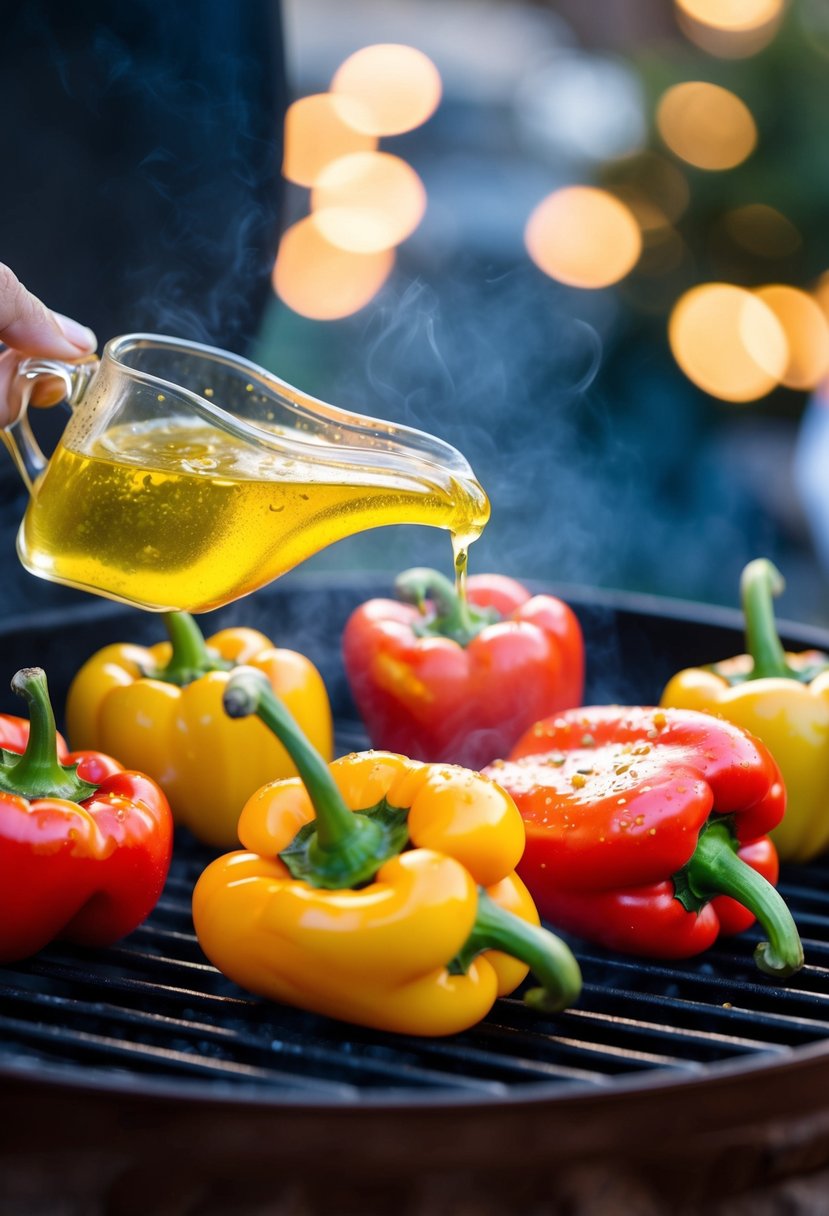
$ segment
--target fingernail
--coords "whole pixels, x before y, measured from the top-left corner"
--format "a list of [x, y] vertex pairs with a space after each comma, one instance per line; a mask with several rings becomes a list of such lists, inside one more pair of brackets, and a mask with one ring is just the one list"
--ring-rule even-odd
[[71, 344], [81, 351], [94, 351], [97, 346], [97, 338], [93, 331], [74, 320], [61, 314], [53, 313], [54, 318], [62, 333]]

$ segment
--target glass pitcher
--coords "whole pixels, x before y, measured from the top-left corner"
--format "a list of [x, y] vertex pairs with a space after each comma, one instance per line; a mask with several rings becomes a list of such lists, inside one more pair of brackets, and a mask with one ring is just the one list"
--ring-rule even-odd
[[[110, 340], [101, 355], [75, 364], [43, 359], [27, 359], [19, 367], [22, 410], [2, 435], [31, 494], [18, 536], [18, 553], [25, 568], [36, 575], [151, 610], [203, 612], [230, 602], [266, 584], [331, 543], [359, 531], [386, 524], [417, 523], [451, 530], [458, 555], [483, 530], [490, 504], [465, 459], [450, 445], [423, 432], [351, 413], [311, 398], [243, 358], [193, 342], [149, 334], [130, 334]], [[32, 433], [26, 408], [38, 377], [59, 376], [73, 413], [53, 454], [47, 462]]]

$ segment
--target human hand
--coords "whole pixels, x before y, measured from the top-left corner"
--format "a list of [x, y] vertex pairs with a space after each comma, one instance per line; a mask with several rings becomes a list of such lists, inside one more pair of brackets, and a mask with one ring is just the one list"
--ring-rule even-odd
[[[69, 360], [80, 359], [96, 351], [97, 340], [93, 332], [71, 319], [51, 311], [22, 285], [9, 267], [0, 262], [0, 426], [5, 426], [14, 419], [20, 408], [19, 394], [14, 390], [14, 376], [21, 358], [31, 356]], [[37, 389], [34, 404], [49, 404], [60, 399], [60, 391], [51, 390], [48, 378]]]

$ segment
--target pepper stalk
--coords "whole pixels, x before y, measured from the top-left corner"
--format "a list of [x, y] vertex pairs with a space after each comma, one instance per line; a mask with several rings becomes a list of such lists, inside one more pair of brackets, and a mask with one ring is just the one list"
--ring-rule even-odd
[[[423, 567], [416, 567], [403, 572], [395, 579], [394, 588], [400, 599], [407, 603], [414, 604], [421, 611], [422, 619], [415, 625], [415, 632], [420, 636], [437, 636], [450, 638], [465, 647], [488, 625], [500, 619], [498, 613], [493, 609], [474, 607], [465, 596], [461, 596], [452, 582], [438, 571]], [[426, 601], [433, 603], [435, 613], [426, 615]]]
[[224, 709], [231, 718], [242, 718], [255, 714], [276, 736], [288, 752], [308, 792], [315, 810], [315, 819], [303, 828], [281, 856], [295, 878], [301, 878], [318, 887], [333, 889], [354, 887], [370, 880], [383, 862], [401, 851], [399, 823], [388, 826], [381, 815], [374, 817], [366, 813], [352, 812], [347, 806], [325, 762], [303, 734], [283, 703], [277, 698], [265, 677], [254, 668], [240, 667], [230, 677], [223, 698]]
[[772, 599], [781, 594], [785, 588], [785, 581], [781, 573], [768, 559], [758, 558], [748, 563], [741, 574], [740, 591], [745, 623], [746, 650], [753, 660], [751, 671], [737, 679], [729, 678], [730, 683], [773, 677], [792, 679], [804, 683], [810, 683], [827, 665], [825, 656], [820, 656], [820, 662], [801, 667], [792, 666], [788, 661], [777, 630]]
[[773, 885], [737, 855], [738, 844], [726, 820], [709, 822], [700, 834], [694, 854], [683, 869], [674, 879], [676, 896], [688, 911], [697, 910], [715, 896], [727, 895], [752, 912], [768, 936], [768, 940], [758, 944], [753, 955], [760, 970], [777, 978], [785, 978], [803, 967], [804, 952], [797, 928], [785, 901]]
[[203, 635], [193, 616], [185, 611], [164, 613], [164, 619], [173, 652], [166, 666], [150, 673], [154, 679], [184, 687], [208, 672], [232, 670], [232, 663], [223, 659], [207, 646]]
[[77, 776], [77, 764], [63, 765], [58, 758], [56, 726], [45, 673], [40, 667], [30, 667], [19, 670], [11, 680], [12, 690], [26, 700], [29, 708], [29, 734], [25, 750], [21, 755], [3, 748], [0, 752], [0, 790], [23, 797], [29, 800], [37, 798], [59, 798], [78, 803], [92, 796], [98, 787]]
[[582, 979], [579, 966], [571, 952], [562, 940], [550, 932], [511, 913], [496, 903], [483, 888], [479, 888], [476, 920], [466, 944], [450, 965], [450, 972], [464, 972], [477, 955], [488, 950], [499, 950], [525, 963], [542, 985], [524, 992], [524, 1003], [538, 1012], [551, 1013], [560, 1011], [572, 1005], [581, 991]]

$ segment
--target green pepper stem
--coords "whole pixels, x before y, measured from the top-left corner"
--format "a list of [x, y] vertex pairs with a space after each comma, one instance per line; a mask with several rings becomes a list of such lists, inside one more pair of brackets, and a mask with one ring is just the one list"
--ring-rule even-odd
[[152, 673], [153, 678], [180, 686], [185, 686], [207, 672], [231, 669], [232, 664], [222, 659], [208, 648], [203, 635], [193, 616], [185, 612], [168, 612], [163, 615], [172, 648], [170, 660], [165, 667]]
[[56, 726], [48, 691], [46, 675], [40, 667], [23, 668], [16, 673], [11, 682], [12, 690], [26, 700], [29, 708], [29, 733], [26, 750], [19, 756], [4, 750], [0, 764], [0, 789], [29, 799], [51, 797], [79, 802], [91, 796], [98, 787], [77, 777], [77, 764], [63, 765], [58, 758]]
[[748, 563], [742, 573], [740, 587], [745, 623], [746, 648], [753, 660], [753, 669], [746, 678], [780, 677], [797, 678], [796, 673], [789, 667], [777, 630], [772, 598], [781, 594], [785, 587], [785, 582], [781, 574], [771, 562], [761, 557]]
[[572, 1005], [580, 994], [582, 983], [580, 968], [574, 956], [562, 940], [544, 928], [526, 921], [497, 904], [483, 888], [479, 888], [477, 917], [472, 932], [458, 958], [461, 968], [465, 970], [476, 956], [485, 950], [498, 950], [527, 964], [542, 986], [530, 989], [524, 995], [524, 1002], [534, 1010], [547, 1013], [558, 1012]]
[[[481, 630], [499, 618], [494, 609], [477, 609], [470, 605], [466, 597], [459, 594], [454, 583], [438, 571], [429, 568], [417, 567], [402, 572], [395, 580], [394, 588], [397, 596], [405, 602], [415, 604], [425, 616], [418, 631], [425, 635], [450, 637], [464, 647], [468, 645]], [[427, 600], [434, 605], [434, 613], [427, 617], [425, 607]]]
[[686, 868], [687, 879], [693, 892], [703, 899], [726, 894], [752, 912], [768, 937], [768, 941], [759, 943], [755, 951], [755, 961], [761, 970], [776, 977], [783, 978], [799, 970], [804, 962], [803, 947], [793, 918], [781, 895], [771, 883], [738, 856], [737, 843], [727, 823], [711, 823], [700, 835], [696, 850]]
[[346, 804], [325, 761], [308, 741], [283, 703], [277, 698], [265, 676], [254, 668], [237, 667], [231, 676], [224, 691], [223, 704], [228, 715], [234, 719], [255, 715], [271, 730], [288, 752], [307, 791], [315, 810], [314, 833], [307, 846], [307, 868], [302, 872], [314, 885], [339, 888], [353, 886], [374, 874], [383, 859], [383, 827], [365, 815], [353, 812]]

